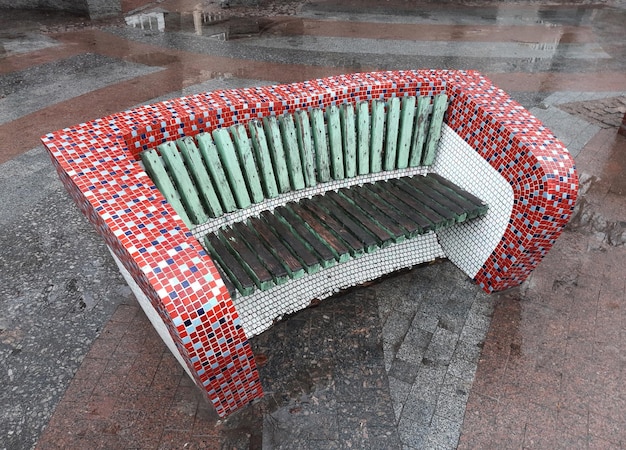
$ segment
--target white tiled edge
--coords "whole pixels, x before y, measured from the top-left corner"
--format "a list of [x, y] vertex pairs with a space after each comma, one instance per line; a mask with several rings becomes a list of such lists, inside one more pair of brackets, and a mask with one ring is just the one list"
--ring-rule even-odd
[[447, 257], [451, 261], [471, 278], [475, 277], [483, 264], [496, 248], [508, 225], [512, 212], [514, 196], [512, 187], [479, 153], [459, 136], [448, 126], [444, 124], [436, 158], [432, 168], [435, 172], [483, 200], [490, 208], [485, 216], [458, 224], [452, 227], [441, 230], [438, 234], [440, 243]]

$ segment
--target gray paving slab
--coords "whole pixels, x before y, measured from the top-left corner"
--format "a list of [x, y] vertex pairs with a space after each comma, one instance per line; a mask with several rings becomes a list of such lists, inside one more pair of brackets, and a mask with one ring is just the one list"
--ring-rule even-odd
[[575, 158], [589, 141], [601, 128], [596, 125], [592, 124], [585, 120], [563, 111], [555, 107], [546, 106], [548, 107], [539, 107], [531, 108], [530, 112], [547, 125], [551, 130], [563, 143]]
[[59, 102], [64, 101], [109, 85], [161, 70], [161, 68], [115, 59], [100, 55], [92, 54], [85, 54], [70, 57], [65, 59], [0, 76], [0, 125], [14, 120]]

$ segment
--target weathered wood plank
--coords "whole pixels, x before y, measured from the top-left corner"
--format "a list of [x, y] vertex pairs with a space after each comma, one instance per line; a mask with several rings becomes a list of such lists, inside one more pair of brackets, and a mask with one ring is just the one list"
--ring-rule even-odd
[[368, 252], [372, 251], [379, 245], [374, 235], [369, 232], [362, 224], [358, 223], [354, 220], [344, 211], [336, 205], [325, 195], [321, 195], [314, 197], [315, 206], [331, 216], [341, 225], [341, 230], [345, 230], [351, 235], [357, 239], [358, 243], [352, 247], [356, 250], [363, 249]]
[[370, 125], [371, 123], [369, 109], [369, 102], [363, 101], [358, 103], [356, 111], [357, 119], [357, 157], [358, 173], [361, 175], [369, 173], [370, 161]]
[[186, 166], [192, 175], [197, 189], [202, 198], [206, 210], [211, 217], [217, 217], [223, 214], [223, 210], [212, 182], [202, 159], [202, 156], [192, 137], [186, 137], [176, 141], [177, 146], [184, 159]]
[[446, 196], [442, 194], [437, 190], [430, 186], [426, 179], [431, 178], [427, 176], [417, 176], [415, 177], [405, 177], [401, 179], [404, 183], [411, 185], [423, 195], [431, 199], [444, 208], [454, 213], [456, 222], [461, 222], [467, 219], [467, 211], [455, 202], [451, 200]]
[[313, 247], [320, 256], [322, 262], [329, 266], [333, 265], [335, 261], [344, 262], [350, 259], [350, 255], [348, 249], [340, 239], [339, 239], [320, 223], [318, 219], [307, 210], [297, 203], [291, 202], [285, 208], [288, 212], [281, 211], [286, 217], [290, 213], [299, 220], [293, 222], [300, 224], [296, 228], [297, 233]]
[[470, 202], [479, 210], [479, 214], [483, 214], [487, 212], [488, 206], [480, 199], [467, 191], [464, 190], [450, 181], [435, 173], [432, 173], [428, 175], [431, 177], [441, 185], [449, 189], [465, 199], [465, 200]]
[[422, 161], [423, 150], [426, 139], [429, 122], [430, 97], [424, 96], [419, 96], [417, 99], [417, 108], [415, 116], [414, 128], [411, 149], [409, 164], [410, 167], [416, 167], [420, 165]]
[[429, 199], [423, 198], [415, 197], [413, 192], [397, 179], [393, 179], [388, 181], [388, 191], [392, 194], [397, 196], [402, 201], [429, 220], [433, 225], [437, 229], [447, 226], [454, 222], [454, 218], [445, 214], [442, 214], [434, 210], [429, 203]]
[[315, 173], [315, 158], [311, 131], [311, 127], [308, 114], [305, 111], [301, 110], [295, 113], [295, 117], [298, 145], [302, 162], [302, 167], [306, 186], [311, 187], [317, 184]]
[[373, 100], [371, 103], [371, 135], [370, 158], [370, 173], [377, 173], [381, 171], [382, 167], [384, 143], [385, 119], [385, 103], [379, 100]]
[[289, 176], [293, 190], [301, 189], [305, 187], [304, 177], [298, 144], [297, 135], [293, 117], [293, 114], [284, 114], [279, 119], [280, 129], [286, 156], [287, 164], [289, 171]]
[[436, 154], [436, 149], [440, 138], [443, 119], [447, 106], [447, 94], [439, 94], [434, 98], [433, 105], [433, 109], [427, 138], [423, 156], [422, 157], [422, 165], [428, 166], [433, 164]]
[[282, 142], [282, 139], [278, 122], [275, 116], [268, 116], [263, 119], [265, 134], [268, 143], [279, 190], [280, 193], [285, 193], [291, 190], [289, 175], [285, 153]]
[[360, 256], [364, 251], [364, 245], [357, 238], [353, 236], [343, 224], [338, 221], [324, 209], [319, 206], [317, 200], [313, 201], [310, 199], [304, 199], [299, 203], [317, 218], [316, 222], [327, 228], [347, 246], [350, 253], [353, 257]]
[[313, 109], [310, 113], [314, 146], [318, 181], [323, 182], [330, 181], [331, 177], [330, 172], [330, 167], [329, 154], [327, 142], [326, 126], [324, 120], [324, 112], [320, 109]]
[[479, 208], [471, 202], [461, 195], [439, 183], [431, 174], [424, 177], [424, 183], [457, 205], [465, 211], [467, 215], [467, 220], [476, 217], [481, 214]]
[[397, 154], [397, 169], [403, 169], [408, 167], [413, 133], [416, 101], [416, 97], [412, 96], [407, 96], [402, 99], [400, 119]]
[[368, 216], [353, 203], [349, 201], [344, 197], [333, 191], [331, 191], [326, 193], [325, 197], [333, 202], [337, 207], [334, 211], [343, 211], [350, 217], [362, 228], [375, 237], [377, 241], [377, 246], [383, 247], [393, 242], [394, 238], [389, 232], [378, 224], [374, 217]]
[[220, 240], [229, 250], [234, 257], [239, 261], [241, 265], [248, 273], [259, 289], [266, 290], [274, 286], [275, 284], [273, 277], [258, 258], [256, 252], [252, 252], [239, 236], [234, 232], [232, 228], [224, 228], [219, 231], [218, 236]]
[[181, 218], [187, 227], [191, 228], [193, 224], [187, 213], [178, 193], [167, 172], [162, 159], [156, 149], [143, 151], [140, 155], [146, 171], [155, 184], [158, 189], [165, 198], [171, 205], [174, 210]]
[[281, 261], [287, 269], [291, 278], [296, 279], [302, 277], [305, 272], [303, 264], [296, 258], [292, 252], [283, 242], [283, 240], [276, 236], [267, 224], [257, 217], [253, 217], [248, 220], [249, 228], [253, 230], [258, 237], [275, 256]]
[[212, 257], [227, 275], [230, 280], [236, 287], [243, 296], [248, 295], [255, 291], [256, 284], [248, 274], [239, 261], [235, 258], [214, 233], [209, 233], [204, 240], [205, 247]]
[[384, 228], [393, 238], [394, 243], [403, 241], [408, 232], [404, 229], [385, 212], [380, 210], [371, 202], [359, 194], [365, 189], [361, 188], [354, 189], [346, 188], [339, 189], [338, 194], [354, 205], [362, 211], [368, 219], [373, 221], [379, 226]]
[[255, 119], [250, 121], [248, 125], [251, 139], [260, 171], [261, 179], [267, 199], [276, 197], [279, 193], [269, 148], [263, 127], [261, 121]]
[[330, 159], [331, 175], [334, 180], [345, 178], [344, 162], [342, 144], [342, 136], [341, 129], [339, 108], [332, 104], [326, 111], [327, 130], [330, 153]]
[[408, 205], [390, 191], [388, 186], [389, 182], [378, 182], [364, 185], [364, 188], [369, 190], [381, 198], [385, 202], [391, 205], [410, 220], [414, 224], [419, 228], [419, 234], [424, 233], [433, 229], [433, 223], [416, 210], [413, 206]]
[[205, 165], [209, 171], [219, 196], [223, 209], [227, 212], [231, 212], [237, 209], [236, 203], [225, 173], [218, 151], [210, 134], [208, 133], [201, 133], [196, 136], [196, 140], [204, 161]]
[[250, 250], [263, 265], [272, 276], [273, 279], [276, 284], [281, 284], [290, 279], [289, 272], [279, 259], [277, 259], [275, 255], [266, 248], [262, 241], [248, 226], [241, 222], [233, 224], [232, 229], [248, 247]]
[[245, 208], [251, 205], [250, 195], [247, 189], [245, 178], [241, 169], [230, 134], [228, 130], [220, 128], [213, 131], [212, 135], [227, 176], [234, 197], [239, 208]]
[[340, 117], [342, 138], [342, 142], [344, 153], [345, 173], [346, 177], [356, 177], [357, 171], [356, 125], [355, 120], [354, 106], [348, 103], [346, 104], [342, 104], [340, 110]]
[[392, 97], [387, 104], [387, 113], [385, 138], [384, 161], [383, 166], [385, 170], [392, 170], [396, 168], [398, 135], [400, 116], [400, 100], [396, 97]]
[[375, 194], [364, 187], [357, 189], [352, 189], [348, 188], [340, 189], [339, 193], [352, 201], [367, 212], [392, 233], [395, 235], [398, 242], [402, 241], [404, 237], [410, 237], [415, 235], [419, 231], [419, 227], [405, 215], [401, 213]]
[[244, 174], [244, 176], [252, 202], [259, 203], [265, 199], [258, 172], [255, 159], [252, 150], [251, 142], [243, 125], [238, 124], [233, 126], [229, 129], [231, 133], [237, 152], [241, 169]]
[[194, 224], [199, 224], [204, 222], [209, 218], [204, 209], [198, 193], [185, 166], [181, 155], [173, 142], [166, 142], [157, 147], [168, 169], [169, 174], [173, 180], [188, 215]]
[[332, 251], [333, 247], [332, 245], [334, 241], [328, 241], [316, 232], [315, 219], [311, 217], [306, 217], [306, 214], [301, 215], [302, 209], [296, 202], [290, 202], [284, 207], [277, 208], [275, 214], [286, 223], [287, 223], [297, 236], [311, 249], [316, 253], [318, 260], [324, 268], [329, 267], [336, 264], [337, 255]]
[[441, 202], [445, 201], [457, 208], [454, 204], [430, 189], [423, 183], [419, 182], [419, 179], [410, 180], [404, 178], [398, 179], [395, 184], [408, 194], [413, 196], [429, 208], [441, 216], [454, 222], [459, 221], [460, 215], [454, 210]]
[[319, 271], [321, 266], [316, 254], [300, 240], [298, 233], [295, 232], [280, 215], [273, 214], [268, 211], [263, 211], [260, 215], [260, 217], [282, 242], [292, 250], [292, 254], [299, 259], [307, 273], [311, 274]]

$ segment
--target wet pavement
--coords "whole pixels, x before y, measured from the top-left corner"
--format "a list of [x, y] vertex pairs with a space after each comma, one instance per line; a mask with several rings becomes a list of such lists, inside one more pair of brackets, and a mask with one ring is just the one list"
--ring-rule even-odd
[[[0, 414], [0, 449], [96, 448], [427, 448], [626, 448], [625, 384], [626, 304], [626, 137], [616, 134], [626, 108], [626, 4], [619, 2], [541, 4], [537, 3], [411, 4], [398, 0], [384, 2], [279, 1], [245, 9], [194, 0], [123, 1], [124, 17], [100, 22], [60, 14], [16, 11], [0, 11]], [[208, 90], [297, 81], [345, 72], [425, 67], [480, 70], [543, 121], [565, 143], [576, 159], [582, 192], [573, 221], [526, 284], [505, 294], [485, 295], [448, 262], [420, 267], [350, 291], [294, 316], [252, 340], [267, 397], [225, 420], [220, 421], [154, 332], [100, 240], [67, 197], [38, 139], [41, 134], [141, 104]]]

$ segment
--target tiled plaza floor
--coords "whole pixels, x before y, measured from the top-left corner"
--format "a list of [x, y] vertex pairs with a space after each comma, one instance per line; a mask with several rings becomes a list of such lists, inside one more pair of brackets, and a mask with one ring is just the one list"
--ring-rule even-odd
[[[548, 6], [537, 2], [450, 4], [409, 4], [399, 0], [384, 2], [278, 1], [255, 9], [221, 8], [215, 3], [179, 0], [124, 0], [125, 17], [93, 24], [75, 16], [0, 10], [0, 449], [255, 448], [488, 449], [522, 448], [609, 449], [626, 447], [625, 333], [626, 305], [626, 137], [616, 134], [626, 108], [626, 6], [623, 2], [563, 3]], [[346, 72], [424, 67], [480, 70], [551, 128], [574, 155], [581, 180], [580, 201], [573, 221], [529, 280], [518, 289], [488, 297], [448, 262], [423, 266], [350, 291], [297, 314], [252, 340], [267, 397], [225, 420], [220, 420], [163, 344], [121, 278], [104, 245], [66, 196], [38, 139], [43, 133], [145, 103], [207, 90], [301, 80]], [[224, 20], [195, 29], [192, 11], [196, 6]]]

